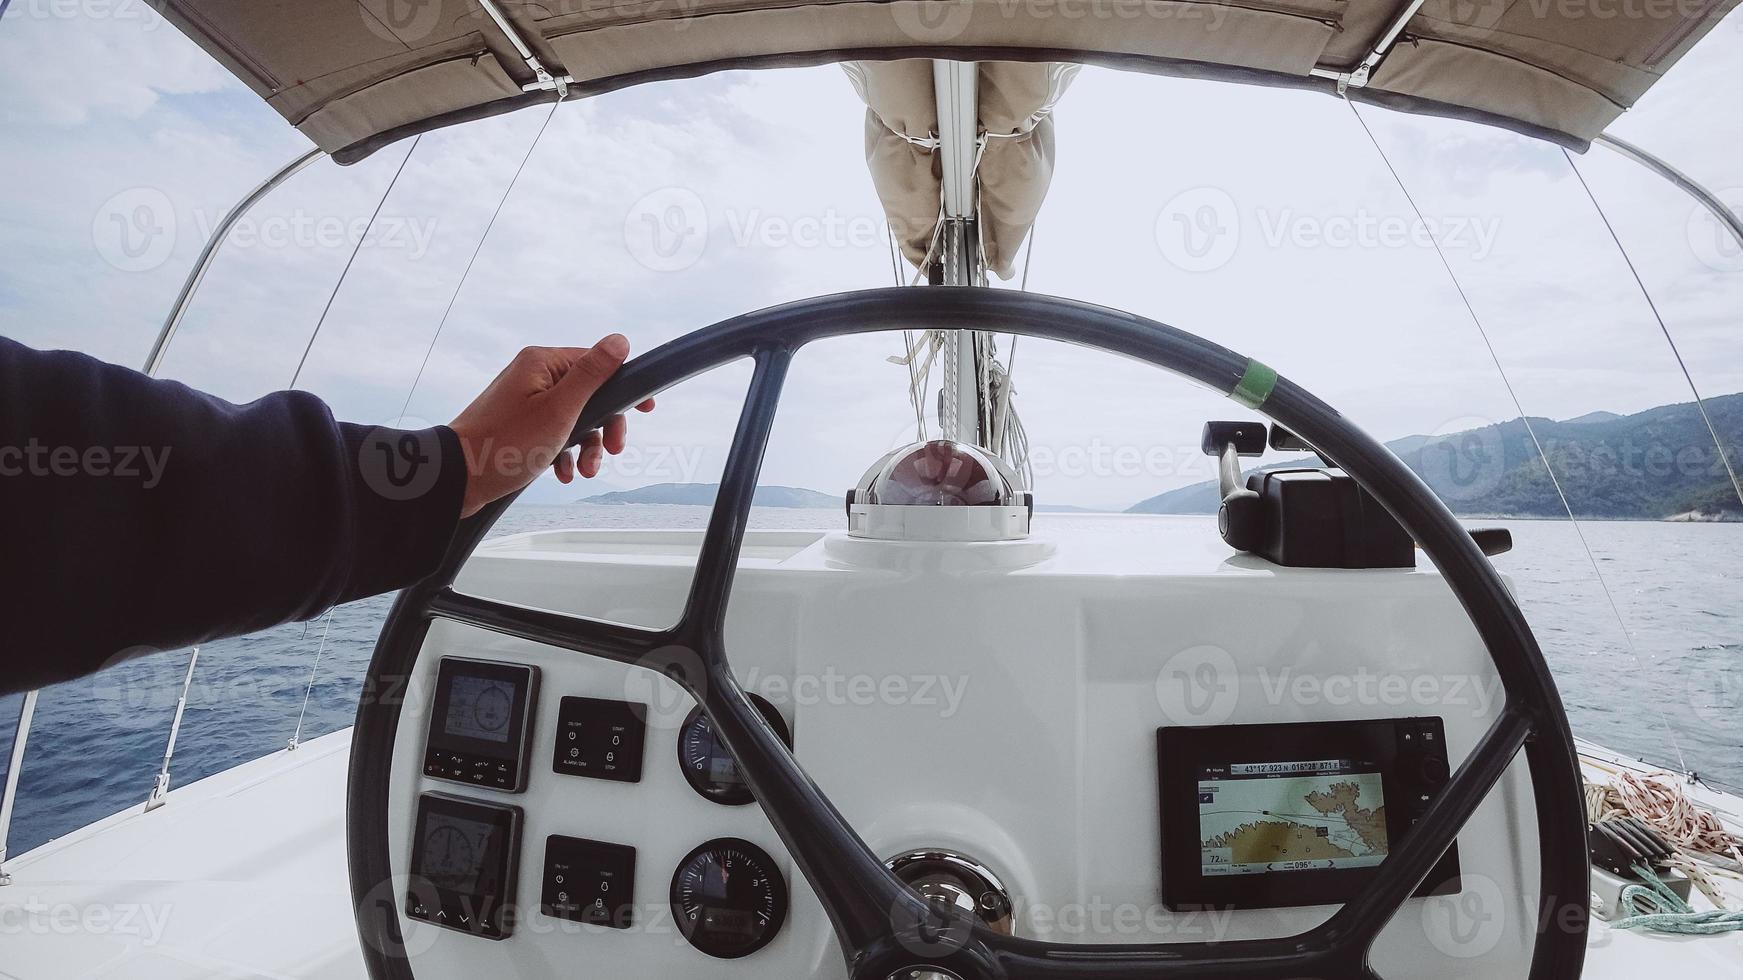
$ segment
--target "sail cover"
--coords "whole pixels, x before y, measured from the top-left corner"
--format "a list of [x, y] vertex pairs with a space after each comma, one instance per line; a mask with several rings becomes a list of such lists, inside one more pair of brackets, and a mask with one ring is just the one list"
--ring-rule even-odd
[[[161, 12], [338, 162], [350, 162], [411, 134], [557, 99], [594, 94], [652, 80], [689, 77], [726, 69], [856, 62], [874, 65], [857, 76], [868, 103], [868, 155], [880, 193], [910, 259], [924, 254], [924, 234], [908, 226], [921, 211], [935, 214], [937, 197], [920, 154], [928, 132], [930, 87], [897, 63], [914, 58], [981, 62], [980, 128], [988, 135], [979, 178], [988, 265], [1004, 274], [1052, 172], [1049, 107], [1064, 79], [1058, 64], [1092, 63], [1154, 73], [1323, 90], [1401, 110], [1470, 118], [1582, 149], [1741, 0], [805, 0], [158, 0]], [[1387, 49], [1366, 79], [1341, 87], [1334, 75], [1351, 72], [1379, 47]]]

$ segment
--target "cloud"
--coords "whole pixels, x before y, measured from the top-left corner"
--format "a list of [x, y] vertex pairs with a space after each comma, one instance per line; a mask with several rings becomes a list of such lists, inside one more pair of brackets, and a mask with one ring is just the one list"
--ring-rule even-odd
[[40, 123], [60, 127], [82, 126], [103, 115], [137, 120], [158, 105], [164, 96], [205, 95], [228, 91], [246, 93], [245, 87], [182, 34], [166, 24], [146, 0], [10, 0], [0, 29], [0, 90], [8, 94], [0, 103], [0, 125]]

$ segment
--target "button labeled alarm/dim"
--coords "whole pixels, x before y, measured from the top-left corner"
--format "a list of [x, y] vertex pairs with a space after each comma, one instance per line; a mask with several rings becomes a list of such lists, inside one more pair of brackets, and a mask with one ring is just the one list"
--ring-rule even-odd
[[635, 703], [580, 697], [563, 697], [560, 705], [552, 767], [557, 773], [628, 782], [640, 782], [647, 706]]

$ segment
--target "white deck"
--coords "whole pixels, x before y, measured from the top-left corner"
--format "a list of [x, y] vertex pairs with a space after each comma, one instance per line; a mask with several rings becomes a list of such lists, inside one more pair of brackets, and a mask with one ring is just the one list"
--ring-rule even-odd
[[50, 842], [7, 863], [14, 884], [0, 889], [0, 975], [11, 980], [191, 980], [195, 978], [299, 978], [303, 980], [366, 980], [351, 912], [345, 860], [344, 805], [350, 734], [348, 728], [171, 791], [164, 806], [148, 814], [139, 805]]
[[[294, 752], [279, 752], [171, 792], [167, 805], [147, 815], [137, 806], [31, 851], [10, 864], [15, 884], [0, 890], [0, 973], [9, 980], [189, 980], [209, 978], [306, 978], [310, 980], [366, 980], [352, 921], [344, 858], [343, 805], [350, 730], [307, 742]], [[1622, 980], [1665, 975], [1691, 979], [1743, 977], [1743, 936], [1671, 937], [1613, 930], [1594, 920], [1586, 976]], [[1703, 802], [1729, 810], [1733, 825], [1743, 813], [1743, 800], [1695, 788]]]

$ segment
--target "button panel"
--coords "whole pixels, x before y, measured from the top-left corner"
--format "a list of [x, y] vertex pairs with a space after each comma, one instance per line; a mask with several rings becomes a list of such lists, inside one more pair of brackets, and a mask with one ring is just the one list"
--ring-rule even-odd
[[517, 791], [518, 772], [511, 762], [501, 759], [445, 750], [431, 746], [426, 753], [424, 771], [427, 776], [511, 791]]
[[553, 755], [553, 772], [628, 782], [640, 782], [647, 708], [641, 704], [581, 697], [563, 697], [559, 711], [556, 742]]
[[628, 929], [633, 925], [635, 848], [628, 846], [552, 834], [547, 840], [540, 910], [548, 916], [618, 929]]

